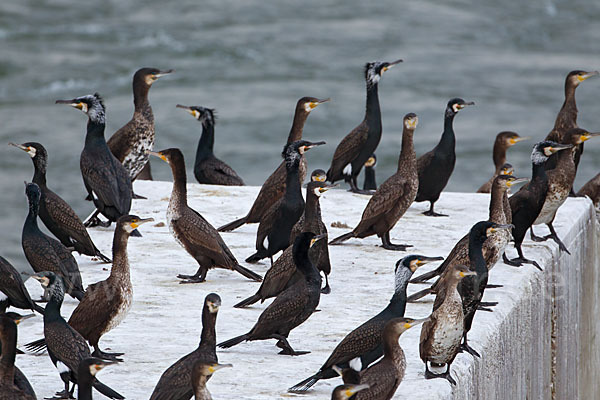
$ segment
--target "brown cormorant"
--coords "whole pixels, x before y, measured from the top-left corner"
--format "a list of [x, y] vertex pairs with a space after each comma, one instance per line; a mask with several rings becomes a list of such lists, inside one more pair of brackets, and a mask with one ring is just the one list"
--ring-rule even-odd
[[351, 192], [364, 193], [357, 187], [357, 178], [364, 164], [376, 149], [380, 141], [382, 133], [382, 127], [381, 114], [378, 95], [378, 84], [382, 74], [403, 60], [397, 60], [393, 62], [383, 62], [377, 61], [366, 63], [364, 71], [367, 92], [365, 117], [362, 122], [347, 135], [342, 140], [335, 150], [327, 176], [328, 180], [332, 183], [342, 179], [351, 185]]
[[78, 376], [78, 400], [92, 400], [92, 390], [93, 384], [96, 374], [106, 366], [118, 363], [118, 361], [109, 361], [94, 357], [82, 359], [79, 365]]
[[197, 106], [186, 106], [178, 104], [176, 107], [187, 111], [202, 124], [202, 134], [197, 148], [194, 166], [194, 175], [197, 181], [202, 184], [208, 184], [234, 186], [243, 186], [244, 182], [230, 166], [216, 157], [213, 152], [214, 142], [214, 129], [216, 117], [214, 109]]
[[155, 137], [154, 116], [148, 98], [149, 89], [156, 80], [165, 75], [174, 72], [170, 69], [162, 71], [155, 68], [140, 68], [133, 76], [134, 113], [131, 120], [112, 135], [107, 143], [112, 154], [123, 164], [132, 182], [144, 170], [145, 179], [152, 179], [147, 151], [153, 150]]
[[311, 142], [302, 140], [286, 145], [283, 150], [282, 155], [285, 160], [286, 172], [286, 182], [284, 196], [271, 206], [269, 210], [261, 217], [256, 239], [256, 252], [244, 261], [254, 263], [266, 257], [270, 257], [273, 265], [273, 255], [286, 249], [290, 244], [290, 232], [301, 216], [305, 207], [305, 203], [301, 191], [301, 183], [299, 179], [299, 170], [301, 161], [305, 152], [313, 147], [324, 144], [326, 142]]
[[376, 174], [376, 168], [377, 160], [374, 152], [367, 160], [364, 164], [365, 170], [363, 187], [363, 191], [377, 191]]
[[[247, 223], [256, 223], [260, 222], [262, 216], [284, 195], [286, 183], [286, 168], [284, 160], [271, 175], [267, 179], [263, 184], [250, 210], [247, 215], [218, 228], [220, 232], [231, 231]], [[319, 99], [311, 97], [304, 97], [299, 99], [296, 105], [293, 123], [287, 139], [287, 145], [302, 139], [303, 127], [310, 112], [319, 105], [331, 99]], [[307, 171], [307, 164], [304, 155], [301, 160], [299, 171], [299, 178], [301, 184], [303, 182]]]
[[418, 117], [412, 113], [404, 115], [404, 125], [402, 137], [402, 147], [398, 164], [397, 172], [382, 183], [368, 203], [363, 212], [361, 220], [355, 229], [334, 239], [328, 244], [333, 245], [339, 244], [353, 237], [364, 238], [375, 234], [382, 239], [382, 247], [389, 250], [396, 250], [405, 251], [410, 245], [393, 244], [390, 240], [390, 231], [404, 214], [415, 199], [419, 185], [417, 170], [417, 162], [413, 144], [413, 134], [418, 122]]
[[577, 196], [588, 196], [592, 201], [596, 208], [600, 205], [600, 173], [599, 173], [584, 184], [581, 189], [577, 192]]
[[176, 240], [200, 265], [195, 275], [177, 275], [184, 280], [179, 283], [197, 283], [205, 281], [208, 270], [214, 268], [222, 268], [236, 271], [248, 278], [257, 281], [263, 280], [259, 275], [240, 265], [215, 228], [196, 211], [187, 205], [186, 171], [184, 157], [180, 150], [175, 147], [158, 152], [150, 152], [150, 154], [157, 156], [170, 165], [172, 171], [174, 183], [167, 211], [167, 222], [170, 230]]
[[198, 361], [194, 364], [191, 376], [191, 383], [193, 390], [195, 400], [212, 400], [212, 397], [206, 386], [208, 380], [214, 372], [222, 368], [233, 367], [233, 364], [221, 364]]
[[0, 400], [35, 400], [36, 396], [32, 388], [24, 374], [14, 365], [16, 357], [17, 335], [17, 324], [21, 319], [14, 320], [8, 316], [4, 315], [0, 315], [0, 341], [2, 352], [0, 359]]
[[369, 388], [369, 384], [343, 384], [345, 385], [340, 385], [334, 388], [331, 398], [333, 400], [347, 400], [353, 398], [353, 396], [360, 391]]
[[562, 140], [562, 144], [569, 145], [574, 145], [572, 150], [559, 153], [556, 157], [556, 165], [554, 169], [548, 170], [546, 172], [548, 179], [548, 192], [543, 206], [533, 225], [545, 223], [549, 229], [550, 234], [542, 238], [535, 235], [533, 231], [533, 226], [530, 229], [532, 240], [539, 242], [552, 238], [559, 246], [559, 250], [570, 253], [555, 231], [553, 224], [558, 208], [565, 202], [573, 188], [573, 184], [576, 176], [576, 166], [574, 160], [578, 150], [578, 146], [592, 137], [599, 136], [600, 133], [590, 133], [580, 128], [573, 128], [566, 131], [563, 135]]
[[[85, 186], [89, 199], [93, 201], [97, 209], [91, 217], [85, 222], [86, 226], [109, 226], [111, 222], [115, 222], [120, 216], [129, 214], [132, 197], [132, 187], [131, 180], [126, 170], [110, 151], [104, 138], [105, 122], [105, 109], [101, 97], [97, 94], [84, 96], [70, 100], [57, 100], [56, 104], [67, 104], [82, 111], [88, 116], [87, 131], [84, 148], [80, 157], [80, 167]], [[98, 212], [108, 218], [108, 223], [102, 223], [98, 218]]]
[[525, 137], [520, 137], [517, 133], [509, 131], [504, 131], [497, 134], [493, 148], [493, 160], [495, 168], [495, 171], [492, 177], [477, 190], [477, 193], [490, 193], [491, 191], [492, 183], [496, 176], [502, 175], [503, 170], [506, 163], [506, 152], [508, 148], [523, 140], [529, 139]]
[[459, 111], [469, 105], [473, 105], [475, 102], [466, 102], [460, 98], [453, 98], [448, 103], [445, 111], [444, 120], [444, 130], [438, 144], [430, 151], [419, 157], [417, 161], [418, 167], [418, 175], [419, 183], [418, 192], [415, 201], [419, 202], [424, 201], [430, 201], [430, 209], [422, 214], [429, 216], [448, 216], [434, 212], [434, 203], [438, 200], [441, 193], [445, 187], [453, 171], [456, 159], [455, 146], [456, 141], [453, 126], [454, 118]]
[[[456, 386], [455, 380], [450, 375], [450, 366], [460, 349], [464, 328], [464, 320], [462, 299], [457, 289], [458, 282], [464, 277], [477, 275], [476, 271], [471, 271], [466, 265], [455, 264], [450, 267], [446, 290], [436, 297], [432, 313], [428, 320], [422, 325], [419, 349], [420, 357], [425, 364], [425, 379], [443, 377]], [[437, 368], [446, 366], [446, 371], [441, 374], [432, 373], [429, 369], [428, 362]]]
[[395, 268], [395, 292], [387, 307], [378, 314], [349, 333], [336, 347], [317, 373], [288, 389], [289, 392], [301, 393], [307, 391], [320, 379], [329, 379], [339, 376], [335, 370], [336, 366], [342, 369], [349, 368], [351, 361], [354, 365], [360, 364], [359, 369], [365, 369], [384, 354], [382, 340], [383, 330], [387, 322], [395, 318], [404, 316], [406, 305], [406, 291], [410, 278], [416, 269], [429, 262], [444, 259], [440, 257], [429, 257], [418, 255], [409, 255], [398, 261]]
[[37, 184], [40, 188], [41, 192], [41, 198], [39, 214], [40, 218], [44, 224], [61, 243], [68, 248], [72, 247], [81, 254], [99, 258], [103, 261], [108, 263], [112, 261], [100, 252], [93, 242], [81, 220], [70, 206], [59, 196], [47, 187], [46, 180], [47, 157], [47, 152], [42, 144], [35, 142], [29, 142], [21, 144], [8, 143], [26, 152], [32, 159], [34, 166], [34, 174], [32, 182]]
[[535, 260], [530, 260], [524, 257], [521, 247], [524, 238], [527, 231], [535, 221], [539, 215], [545, 202], [548, 189], [548, 177], [545, 170], [545, 164], [549, 157], [559, 151], [571, 148], [573, 145], [564, 145], [550, 141], [543, 141], [535, 144], [531, 155], [532, 167], [532, 178], [529, 183], [523, 186], [519, 191], [509, 198], [510, 206], [512, 213], [512, 223], [515, 227], [512, 231], [512, 235], [514, 239], [515, 247], [518, 253], [518, 257], [514, 259], [508, 259], [505, 252], [503, 255], [503, 259], [506, 264], [513, 266], [520, 266], [524, 263], [532, 264], [541, 270], [541, 268]]
[[429, 317], [422, 319], [414, 319], [401, 317], [392, 319], [384, 326], [382, 339], [383, 347], [383, 358], [365, 370], [361, 372], [360, 377], [361, 384], [368, 384], [369, 388], [358, 393], [355, 398], [357, 400], [390, 400], [394, 395], [404, 376], [406, 367], [406, 361], [404, 352], [398, 342], [400, 335], [408, 329], [414, 326], [427, 321]]
[[[81, 361], [91, 357], [88, 345], [83, 337], [66, 322], [60, 314], [60, 310], [64, 297], [63, 279], [59, 276], [52, 272], [44, 271], [31, 276], [39, 282], [49, 295], [49, 300], [44, 312], [44, 334], [49, 356], [52, 362], [58, 370], [65, 387], [64, 391], [57, 393], [58, 398], [71, 398], [78, 381], [78, 372]], [[107, 386], [103, 384], [96, 378], [92, 384], [94, 388], [107, 397], [114, 399], [124, 399], [124, 397]], [[74, 386], [69, 390], [70, 383]]]
[[57, 240], [46, 235], [40, 230], [37, 224], [37, 219], [41, 192], [38, 186], [34, 183], [28, 183], [26, 186], [26, 193], [29, 203], [29, 212], [25, 221], [22, 232], [22, 246], [25, 256], [35, 272], [50, 271], [54, 272], [62, 277], [66, 284], [66, 290], [69, 295], [80, 300], [83, 298], [84, 292], [81, 276], [77, 263], [69, 250]]
[[311, 232], [304, 232], [296, 238], [293, 247], [293, 256], [296, 266], [305, 277], [280, 293], [269, 306], [265, 309], [252, 329], [247, 333], [228, 340], [219, 344], [219, 348], [229, 348], [245, 341], [277, 339], [277, 346], [283, 350], [278, 354], [293, 355], [300, 355], [308, 353], [308, 351], [295, 351], [290, 345], [287, 339], [290, 331], [306, 321], [315, 310], [320, 300], [321, 280], [320, 274], [311, 262], [308, 253], [310, 247], [319, 240], [324, 238], [323, 234], [318, 236]]
[[155, 387], [150, 399], [153, 400], [188, 400], [194, 395], [193, 382], [193, 371], [195, 364], [200, 363], [216, 364], [218, 361], [216, 351], [216, 335], [215, 326], [218, 311], [221, 305], [221, 298], [216, 293], [211, 293], [206, 296], [202, 312], [202, 328], [201, 339], [199, 345], [195, 350], [181, 358], [173, 364], [163, 373]]
[[0, 256], [0, 291], [7, 299], [0, 302], [1, 305], [0, 312], [4, 313], [7, 307], [11, 306], [22, 309], [29, 309], [37, 312], [43, 315], [44, 312], [44, 308], [35, 303], [31, 298], [29, 293], [26, 288], [20, 273], [5, 258]]

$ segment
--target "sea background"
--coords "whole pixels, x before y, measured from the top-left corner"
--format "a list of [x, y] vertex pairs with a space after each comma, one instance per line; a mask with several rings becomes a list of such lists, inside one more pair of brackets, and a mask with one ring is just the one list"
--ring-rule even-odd
[[[517, 176], [531, 176], [530, 148], [550, 131], [563, 100], [564, 79], [569, 70], [600, 70], [600, 2], [588, 0], [562, 1], [430, 1], [406, 2], [387, 0], [371, 2], [351, 0], [259, 1], [253, 0], [171, 1], [146, 0], [89, 2], [20, 0], [0, 2], [0, 186], [0, 235], [3, 245], [1, 253], [20, 269], [27, 265], [20, 244], [21, 228], [27, 212], [23, 181], [32, 179], [33, 169], [29, 156], [5, 143], [40, 141], [49, 151], [48, 186], [70, 203], [83, 219], [94, 209], [87, 201], [79, 169], [79, 155], [84, 143], [86, 118], [81, 112], [53, 102], [96, 92], [104, 97], [107, 110], [107, 138], [130, 119], [133, 109], [131, 86], [132, 73], [143, 66], [177, 70], [154, 84], [150, 92], [157, 133], [155, 150], [179, 146], [187, 159], [189, 183], [194, 181], [191, 168], [201, 127], [190, 115], [174, 107], [177, 103], [215, 108], [218, 114], [215, 153], [233, 167], [249, 185], [260, 185], [281, 161], [280, 152], [288, 134], [296, 101], [302, 96], [329, 97], [333, 100], [312, 111], [303, 134], [307, 140], [325, 140], [329, 144], [308, 152], [309, 170], [328, 167], [336, 144], [363, 119], [365, 103], [364, 63], [374, 60], [390, 61], [401, 58], [405, 61], [382, 76], [379, 92], [384, 130], [378, 153], [377, 179], [380, 184], [395, 171], [399, 151], [403, 116], [414, 111], [420, 118], [414, 141], [418, 156], [429, 150], [438, 142], [443, 126], [443, 111], [449, 98], [460, 97], [477, 104], [462, 111], [455, 119], [457, 164], [446, 191], [473, 192], [492, 175], [491, 147], [498, 131], [511, 130], [532, 138], [509, 149], [508, 159], [515, 167]], [[580, 127], [600, 132], [600, 77], [587, 80], [576, 90]], [[576, 190], [600, 170], [600, 140], [587, 142], [575, 185]], [[152, 161], [153, 176], [158, 180], [171, 180], [171, 170], [157, 159]]]

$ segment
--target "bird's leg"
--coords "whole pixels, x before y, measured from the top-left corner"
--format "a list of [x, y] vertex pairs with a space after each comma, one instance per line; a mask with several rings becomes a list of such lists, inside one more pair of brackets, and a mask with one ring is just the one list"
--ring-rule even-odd
[[565, 252], [570, 255], [571, 254], [558, 236], [553, 226], [552, 222], [547, 224], [548, 228], [549, 228], [551, 233], [543, 238], [546, 240], [550, 238], [554, 240], [559, 246], [560, 250]]
[[447, 217], [449, 215], [438, 213], [437, 214], [434, 210], [434, 205], [435, 201], [430, 201], [430, 208], [429, 210], [422, 213], [423, 215], [430, 216], [439, 217], [443, 216]]
[[133, 192], [133, 189], [132, 192], [132, 198], [135, 199], [146, 199], [148, 198], [137, 194]]
[[446, 372], [441, 375], [443, 377], [449, 381], [452, 385], [456, 386], [456, 381], [451, 377], [450, 372], [450, 363], [448, 363]]
[[447, 371], [441, 374], [436, 374], [430, 371], [428, 367], [428, 363], [426, 361], [425, 364], [425, 372], [424, 376], [426, 379], [430, 379], [443, 378], [447, 379], [451, 384], [456, 385], [456, 383], [454, 379], [450, 376], [449, 371], [450, 364], [447, 364]]
[[84, 222], [84, 226], [87, 227], [93, 227], [97, 226], [106, 227], [110, 227], [111, 223], [111, 221], [102, 222], [99, 218], [98, 216], [100, 212], [97, 208], [94, 213]]
[[325, 286], [321, 289], [321, 293], [324, 294], [328, 294], [332, 291], [331, 290], [328, 279], [328, 275], [324, 273], [325, 279]]
[[501, 288], [505, 285], [493, 284], [486, 284], [486, 289], [497, 288]]
[[549, 238], [547, 237], [540, 237], [534, 234], [533, 227], [532, 225], [530, 228], [530, 232], [531, 238], [533, 241], [538, 242], [546, 241]]
[[508, 265], [515, 267], [521, 267], [522, 265], [522, 263], [517, 261], [519, 260], [517, 259], [508, 259], [508, 256], [507, 258], [506, 253], [503, 253], [502, 259], [503, 257], [503, 262]]
[[[56, 393], [54, 397], [47, 399], [75, 399], [72, 395], [73, 391], [69, 390], [69, 374], [70, 373], [66, 372], [65, 373], [61, 373], [60, 376], [64, 383], [65, 387], [64, 391], [56, 392]], [[73, 390], [75, 386], [76, 385], [73, 385]]]
[[406, 251], [407, 247], [412, 247], [412, 245], [404, 244], [395, 244], [391, 243], [390, 238], [389, 231], [384, 234], [381, 237], [382, 242], [382, 246], [384, 249], [400, 251]]
[[205, 281], [207, 272], [207, 268], [204, 268], [201, 264], [197, 271], [194, 275], [188, 275], [178, 274], [177, 277], [183, 280], [178, 283], [182, 284], [195, 283], [200, 283]]
[[105, 352], [100, 349], [98, 344], [93, 345], [93, 346], [95, 350], [92, 354], [92, 356], [111, 361], [124, 361], [121, 359], [117, 357], [124, 355], [123, 354], [125, 353], [111, 353]]
[[472, 356], [480, 358], [480, 354], [469, 345], [467, 339], [467, 333], [466, 331], [463, 335], [463, 343], [462, 343], [460, 348], [460, 352], [465, 351], [472, 355]]
[[356, 176], [354, 176], [349, 179], [345, 181], [350, 184], [351, 187], [349, 191], [354, 193], [361, 194], [370, 195], [374, 194], [374, 191], [368, 190], [363, 190], [358, 188], [356, 181]]
[[531, 260], [524, 257], [521, 247], [521, 245], [517, 245], [519, 246], [515, 246], [517, 250], [519, 257], [515, 259], [511, 260], [511, 261], [520, 263], [521, 264], [525, 263], [527, 264], [531, 264], [533, 265], [541, 271], [543, 271], [543, 270], [535, 260]]
[[297, 351], [293, 350], [286, 337], [282, 335], [276, 334], [272, 334], [271, 337], [278, 340], [276, 346], [282, 349], [279, 353], [279, 354], [283, 355], [287, 355], [296, 356], [310, 353], [310, 351]]

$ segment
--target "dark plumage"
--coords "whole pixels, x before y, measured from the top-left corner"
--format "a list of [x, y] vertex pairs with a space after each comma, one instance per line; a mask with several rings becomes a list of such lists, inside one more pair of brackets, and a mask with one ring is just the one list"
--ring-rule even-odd
[[362, 390], [370, 388], [368, 384], [345, 384], [344, 385], [340, 385], [334, 388], [331, 398], [333, 400], [347, 400], [351, 398], [357, 393]]
[[[52, 272], [41, 272], [31, 276], [39, 281], [49, 295], [49, 300], [44, 313], [44, 334], [49, 356], [52, 362], [58, 370], [65, 386], [65, 390], [56, 394], [60, 396], [72, 396], [75, 387], [78, 383], [78, 372], [81, 361], [91, 356], [88, 345], [83, 337], [66, 322], [60, 314], [60, 310], [64, 297], [64, 288], [62, 278]], [[124, 399], [124, 397], [96, 379], [92, 384], [94, 388], [107, 397], [114, 399]], [[74, 386], [69, 390], [70, 383]]]
[[418, 192], [415, 201], [419, 202], [424, 201], [430, 201], [430, 209], [422, 214], [429, 216], [447, 216], [434, 212], [434, 204], [439, 198], [441, 193], [447, 184], [454, 168], [456, 159], [455, 148], [456, 141], [453, 126], [454, 118], [459, 111], [469, 105], [473, 105], [473, 102], [466, 102], [462, 99], [458, 98], [453, 98], [448, 103], [445, 111], [444, 120], [444, 129], [439, 143], [430, 151], [419, 157], [417, 161], [418, 167], [418, 175], [419, 183]]
[[441, 260], [441, 257], [429, 257], [418, 255], [408, 255], [396, 263], [395, 278], [395, 292], [388, 305], [381, 312], [352, 331], [339, 343], [317, 373], [288, 389], [289, 392], [301, 393], [307, 391], [319, 380], [337, 377], [336, 367], [343, 369], [349, 368], [351, 362], [360, 364], [359, 369], [365, 369], [383, 355], [382, 335], [386, 323], [394, 318], [403, 317], [406, 307], [406, 292], [409, 281], [415, 270], [428, 262]]
[[42, 144], [35, 142], [29, 142], [21, 144], [8, 143], [26, 152], [32, 159], [34, 166], [34, 174], [32, 182], [37, 184], [40, 188], [41, 192], [41, 198], [39, 214], [40, 218], [44, 224], [52, 233], [64, 246], [73, 248], [81, 254], [99, 258], [105, 262], [111, 262], [111, 260], [100, 252], [94, 244], [83, 223], [72, 208], [59, 196], [47, 187], [46, 180], [47, 158], [47, 152]]
[[202, 184], [208, 184], [234, 186], [243, 186], [244, 182], [230, 166], [216, 157], [213, 152], [214, 142], [215, 110], [198, 106], [187, 107], [179, 104], [175, 107], [186, 110], [197, 120], [202, 124], [202, 134], [197, 147], [196, 156], [194, 164], [194, 175], [197, 181]]
[[364, 193], [357, 187], [357, 178], [364, 164], [376, 149], [380, 141], [382, 133], [382, 127], [381, 114], [378, 95], [378, 84], [382, 74], [390, 68], [403, 61], [397, 60], [393, 62], [370, 62], [366, 64], [364, 72], [367, 92], [366, 99], [366, 109], [363, 121], [348, 134], [342, 140], [335, 150], [327, 176], [328, 181], [333, 182], [344, 179], [351, 187], [351, 192]]
[[578, 196], [588, 196], [592, 201], [597, 208], [600, 204], [600, 172], [598, 174], [585, 183], [577, 193]]
[[207, 382], [214, 372], [220, 369], [234, 366], [231, 364], [223, 364], [209, 363], [198, 361], [193, 367], [191, 381], [195, 400], [212, 400], [212, 396], [206, 387]]
[[304, 279], [300, 280], [279, 294], [271, 304], [265, 309], [252, 329], [247, 333], [218, 344], [222, 348], [228, 348], [236, 345], [244, 341], [274, 339], [278, 341], [276, 345], [283, 350], [278, 354], [293, 355], [307, 354], [307, 351], [295, 351], [290, 345], [287, 339], [290, 331], [306, 321], [315, 310], [319, 303], [320, 298], [321, 278], [319, 273], [311, 262], [308, 253], [310, 246], [324, 236], [316, 236], [310, 232], [305, 232], [296, 238], [293, 249], [293, 257], [297, 268], [304, 275]]
[[[260, 222], [263, 215], [278, 201], [283, 197], [285, 191], [287, 174], [284, 160], [277, 168], [267, 179], [263, 184], [250, 210], [247, 215], [232, 222], [218, 228], [219, 231], [231, 231], [247, 223], [256, 223]], [[303, 97], [297, 101], [294, 116], [293, 123], [287, 139], [287, 145], [302, 139], [303, 127], [310, 112], [320, 104], [330, 100], [326, 99], [321, 100], [313, 97]], [[298, 174], [300, 183], [303, 182], [307, 172], [306, 159], [302, 157]]]
[[218, 310], [221, 305], [221, 299], [216, 293], [211, 293], [206, 296], [202, 312], [202, 328], [201, 339], [198, 347], [193, 351], [180, 359], [173, 364], [163, 373], [155, 387], [150, 399], [153, 400], [188, 400], [194, 395], [193, 380], [194, 371], [196, 363], [215, 364], [218, 362], [216, 351], [216, 334], [215, 327]]
[[503, 169], [506, 163], [506, 153], [507, 149], [519, 142], [529, 138], [524, 137], [520, 137], [517, 133], [509, 131], [504, 131], [497, 134], [493, 148], [493, 159], [495, 171], [491, 178], [478, 189], [477, 193], [491, 193], [492, 183], [497, 175], [502, 175]]
[[6, 308], [10, 306], [22, 309], [27, 309], [38, 312], [43, 315], [45, 309], [34, 302], [33, 302], [25, 286], [20, 273], [5, 258], [0, 256], [0, 291], [5, 295], [6, 299], [0, 302], [4, 306], [0, 310], [1, 312], [5, 312]]
[[363, 188], [364, 191], [372, 190], [373, 191], [377, 191], [376, 174], [376, 166], [377, 162], [376, 155], [372, 154], [367, 160], [364, 164], [365, 170]]
[[94, 357], [82, 359], [79, 365], [78, 374], [78, 400], [92, 400], [92, 389], [94, 380], [97, 373], [105, 367], [117, 363], [117, 361], [109, 361]]
[[15, 365], [17, 340], [17, 324], [19, 320], [15, 321], [7, 315], [0, 315], [0, 342], [2, 349], [2, 353], [0, 359], [0, 400], [35, 400], [36, 396], [27, 379]]
[[[151, 86], [160, 77], [173, 72], [173, 70], [169, 70], [161, 71], [155, 68], [140, 68], [133, 76], [134, 113], [132, 118], [129, 122], [114, 133], [110, 138], [107, 143], [112, 153], [123, 165], [129, 177], [133, 182], [147, 164], [149, 156], [147, 152], [153, 149], [155, 137], [154, 120], [152, 109], [148, 100], [148, 93]], [[149, 164], [147, 173], [151, 179]]]
[[246, 262], [253, 263], [270, 256], [272, 266], [272, 257], [277, 253], [286, 249], [290, 244], [290, 234], [293, 227], [300, 218], [305, 207], [305, 203], [301, 191], [301, 184], [299, 178], [299, 170], [301, 161], [305, 152], [313, 147], [324, 144], [326, 142], [312, 142], [301, 140], [285, 146], [282, 153], [285, 160], [286, 170], [286, 182], [284, 196], [275, 203], [271, 207], [261, 218], [256, 237], [256, 252], [247, 258]]
[[413, 134], [418, 122], [418, 118], [414, 113], [405, 114], [402, 141], [402, 148], [399, 158], [397, 172], [381, 184], [364, 209], [361, 220], [358, 225], [353, 231], [333, 239], [329, 244], [333, 245], [341, 243], [353, 237], [364, 238], [375, 234], [382, 239], [382, 247], [389, 250], [397, 250], [404, 251], [409, 245], [392, 244], [390, 240], [390, 231], [414, 201], [419, 184], [417, 172], [417, 162], [413, 144]]
[[236, 271], [248, 278], [257, 281], [263, 280], [259, 275], [240, 265], [216, 229], [197, 212], [187, 205], [187, 197], [185, 161], [183, 155], [179, 149], [171, 148], [156, 153], [150, 152], [169, 164], [172, 170], [174, 183], [167, 212], [167, 221], [170, 231], [178, 242], [200, 265], [195, 275], [178, 275], [183, 281], [179, 283], [196, 283], [205, 281], [208, 270], [214, 268], [222, 268]]
[[[88, 194], [88, 198], [92, 200], [97, 209], [95, 213], [86, 221], [86, 226], [102, 225], [107, 226], [116, 221], [120, 216], [129, 214], [132, 197], [132, 187], [131, 180], [127, 171], [111, 152], [104, 138], [105, 122], [105, 109], [101, 97], [97, 94], [84, 96], [70, 100], [57, 100], [56, 104], [67, 104], [82, 111], [88, 116], [87, 131], [84, 148], [80, 157], [80, 167], [85, 187]], [[109, 220], [108, 224], [101, 223], [97, 217], [99, 212]]]
[[66, 284], [66, 290], [69, 295], [80, 300], [83, 298], [84, 292], [80, 272], [77, 264], [71, 252], [63, 245], [58, 241], [44, 234], [38, 227], [37, 222], [41, 192], [38, 186], [34, 183], [28, 183], [26, 186], [26, 193], [29, 203], [29, 211], [23, 227], [22, 236], [22, 247], [26, 257], [35, 272], [50, 271], [54, 272], [62, 277]]
[[536, 261], [527, 259], [523, 255], [521, 245], [527, 231], [537, 218], [544, 204], [548, 190], [548, 177], [545, 170], [545, 164], [549, 156], [561, 150], [564, 150], [572, 147], [572, 145], [563, 145], [550, 141], [543, 141], [535, 144], [531, 155], [532, 165], [532, 178], [528, 184], [523, 186], [519, 191], [509, 198], [510, 206], [512, 213], [512, 224], [516, 227], [512, 230], [512, 234], [519, 257], [511, 260], [507, 258], [506, 253], [503, 254], [503, 259], [506, 264], [514, 266], [520, 266], [524, 263], [532, 264], [541, 270], [541, 268]]

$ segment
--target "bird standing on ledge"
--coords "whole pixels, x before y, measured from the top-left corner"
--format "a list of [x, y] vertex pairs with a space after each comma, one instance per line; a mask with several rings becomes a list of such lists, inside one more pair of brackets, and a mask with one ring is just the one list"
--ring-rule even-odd
[[495, 168], [495, 172], [491, 178], [477, 190], [477, 193], [490, 193], [492, 188], [492, 183], [497, 176], [503, 174], [502, 171], [506, 163], [506, 152], [508, 148], [523, 140], [529, 139], [525, 137], [520, 137], [517, 133], [508, 131], [497, 133], [493, 148], [493, 160]]

